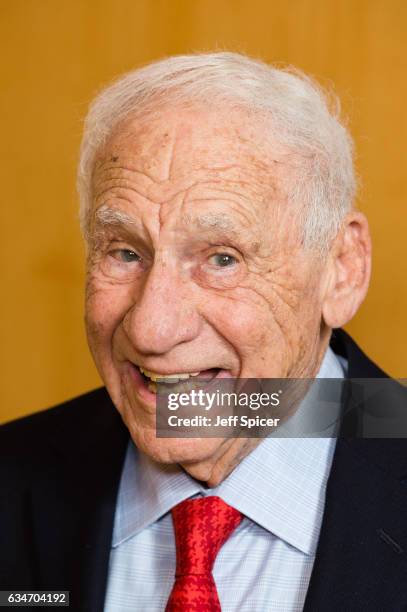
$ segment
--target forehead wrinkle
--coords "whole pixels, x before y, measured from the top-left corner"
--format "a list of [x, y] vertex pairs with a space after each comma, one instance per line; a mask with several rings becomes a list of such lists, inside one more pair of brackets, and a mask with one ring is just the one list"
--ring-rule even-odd
[[[213, 210], [209, 210], [203, 215], [199, 217], [210, 217], [210, 215], [222, 218], [228, 217], [230, 224], [239, 229], [252, 227], [258, 222], [259, 216], [258, 203], [263, 204], [255, 197], [251, 198], [246, 194], [231, 191], [227, 189], [215, 189], [213, 195], [204, 195], [192, 197], [188, 193], [186, 204], [199, 203], [210, 202], [213, 206]], [[197, 207], [193, 209], [199, 213]], [[203, 220], [204, 226], [208, 224]], [[220, 206], [224, 209], [219, 211]], [[211, 191], [210, 189], [205, 191]]]
[[109, 159], [104, 161], [99, 160], [95, 166], [92, 177], [92, 182], [94, 187], [115, 181], [123, 183], [124, 187], [137, 181], [141, 187], [148, 191], [149, 187], [156, 182], [153, 176], [146, 171], [139, 169], [128, 160], [117, 157], [118, 162], [113, 164], [111, 155], [109, 155]]
[[[97, 179], [99, 175], [113, 173], [117, 170], [126, 173], [136, 174], [146, 178], [152, 182], [158, 182], [146, 172], [138, 168], [133, 163], [135, 160], [122, 155], [112, 156], [110, 154], [108, 160], [97, 160], [93, 172], [93, 178]], [[113, 159], [118, 160], [114, 163]]]
[[[257, 221], [260, 210], [264, 205], [273, 201], [278, 201], [283, 199], [283, 194], [279, 192], [277, 177], [269, 175], [261, 176], [242, 168], [244, 175], [236, 176], [235, 178], [227, 177], [223, 178], [218, 175], [214, 178], [208, 178], [192, 186], [188, 190], [188, 202], [219, 200], [228, 201], [235, 205], [235, 210], [247, 218], [248, 222]], [[195, 193], [199, 187], [199, 194]]]
[[[191, 202], [197, 199], [217, 199], [219, 194], [221, 194], [221, 198], [233, 201], [232, 198], [224, 198], [223, 194], [237, 197], [250, 202], [252, 197], [255, 197], [261, 199], [264, 195], [261, 190], [256, 190], [253, 184], [248, 181], [246, 182], [241, 181], [227, 182], [220, 180], [216, 181], [203, 181], [198, 185], [202, 187], [207, 194], [206, 197], [189, 198]], [[190, 196], [194, 194], [192, 188], [188, 190]], [[243, 189], [238, 189], [240, 187]]]
[[[163, 203], [169, 199], [168, 191], [172, 191], [169, 176], [162, 178], [156, 177], [149, 173], [145, 167], [137, 167], [137, 159], [124, 157], [122, 156], [117, 163], [113, 163], [110, 154], [109, 159], [105, 161], [99, 161], [94, 171], [92, 178], [95, 195], [99, 198], [111, 189], [129, 190], [143, 198], [152, 201], [157, 204]], [[172, 162], [168, 167], [169, 173]], [[165, 193], [160, 194], [160, 190]]]
[[[216, 191], [225, 191], [237, 196], [247, 198], [251, 196], [263, 199], [266, 191], [271, 191], [273, 196], [276, 192], [275, 177], [271, 177], [269, 171], [265, 176], [264, 172], [252, 168], [248, 165], [237, 164], [191, 167], [188, 172], [159, 179], [149, 174], [145, 168], [141, 169], [137, 167], [137, 160], [127, 156], [121, 156], [115, 164], [110, 154], [106, 161], [99, 160], [94, 170], [93, 179], [95, 197], [99, 199], [111, 189], [122, 193], [126, 191], [133, 192], [141, 197], [157, 204], [163, 204], [178, 196], [180, 192], [186, 191], [190, 192], [197, 188], [203, 187]], [[171, 164], [174, 160], [174, 151], [172, 151]], [[169, 171], [172, 175], [172, 171], [168, 165]]]
[[169, 202], [188, 190], [200, 184], [199, 178], [193, 178], [189, 175], [182, 177], [175, 181], [169, 178], [158, 180], [132, 165], [126, 164], [108, 165], [103, 170], [101, 163], [98, 170], [93, 176], [94, 197], [99, 200], [110, 191], [114, 191], [122, 195], [123, 199], [131, 203], [131, 199], [123, 195], [127, 191], [134, 193], [142, 198], [159, 205]]
[[145, 199], [150, 200], [148, 194], [154, 181], [144, 173], [133, 168], [125, 167], [120, 164], [115, 167], [109, 166], [105, 172], [100, 170], [95, 173], [92, 178], [94, 195], [95, 199], [99, 199], [111, 190], [121, 192], [130, 191]]
[[[129, 192], [136, 195], [145, 200], [150, 204], [159, 204], [159, 202], [155, 202], [135, 188], [130, 187], [116, 186], [110, 186], [95, 194], [95, 201], [101, 200], [112, 199], [120, 199], [134, 205], [134, 198], [129, 197]], [[106, 194], [110, 194], [110, 197], [106, 198]]]
[[264, 164], [260, 168], [253, 164], [252, 160], [247, 163], [238, 163], [227, 166], [202, 166], [193, 168], [194, 173], [196, 173], [198, 181], [204, 185], [209, 184], [230, 186], [240, 186], [255, 192], [262, 191], [265, 187], [269, 189], [275, 190], [276, 186], [277, 176], [272, 172], [273, 168]]

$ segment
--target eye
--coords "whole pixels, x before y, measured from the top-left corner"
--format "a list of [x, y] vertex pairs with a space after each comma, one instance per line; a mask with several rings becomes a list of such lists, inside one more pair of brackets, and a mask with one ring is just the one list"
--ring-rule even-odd
[[237, 259], [233, 256], [227, 253], [219, 253], [211, 256], [209, 259], [210, 262], [219, 267], [228, 267], [232, 266], [237, 263], [238, 263]]
[[116, 259], [124, 263], [128, 263], [137, 262], [141, 261], [141, 257], [135, 252], [131, 250], [125, 249], [118, 249], [112, 252], [112, 256]]

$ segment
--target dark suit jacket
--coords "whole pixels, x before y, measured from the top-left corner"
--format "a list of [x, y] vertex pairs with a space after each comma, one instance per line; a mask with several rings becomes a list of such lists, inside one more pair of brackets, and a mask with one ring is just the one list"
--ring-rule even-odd
[[[72, 611], [101, 612], [104, 604], [115, 507], [122, 465], [128, 440], [128, 433], [104, 388], [100, 388], [53, 408], [7, 424], [0, 428], [0, 589], [70, 590]], [[407, 439], [362, 439], [342, 437], [338, 440], [327, 488], [325, 512], [314, 566], [304, 609], [309, 612], [407, 611]], [[385, 377], [384, 373], [373, 364], [344, 332], [336, 331], [331, 339], [334, 350], [348, 359], [350, 378]], [[344, 432], [351, 433], [356, 426], [354, 414], [344, 424]]]

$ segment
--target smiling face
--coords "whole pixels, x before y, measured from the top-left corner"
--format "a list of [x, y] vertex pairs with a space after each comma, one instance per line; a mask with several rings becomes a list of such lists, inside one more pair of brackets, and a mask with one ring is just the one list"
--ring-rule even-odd
[[329, 336], [321, 335], [323, 265], [320, 258], [302, 248], [296, 212], [285, 196], [286, 181], [294, 180], [292, 157], [281, 147], [266, 140], [264, 125], [236, 108], [213, 113], [198, 107], [163, 111], [158, 115], [129, 119], [116, 130], [97, 157], [93, 178], [93, 207], [91, 213], [86, 308], [86, 323], [90, 347], [99, 371], [137, 446], [158, 461], [180, 463], [197, 478], [215, 482], [213, 466], [238, 460], [253, 441], [213, 439], [155, 438], [155, 394], [150, 392], [138, 366], [153, 374], [186, 374], [210, 370], [207, 376], [236, 377], [300, 377], [316, 375]]

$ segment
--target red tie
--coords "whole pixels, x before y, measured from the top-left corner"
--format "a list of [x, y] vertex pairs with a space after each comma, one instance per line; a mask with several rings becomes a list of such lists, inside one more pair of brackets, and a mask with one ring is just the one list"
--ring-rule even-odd
[[166, 612], [220, 612], [221, 608], [214, 579], [212, 575], [212, 570], [217, 554], [222, 546], [242, 520], [243, 515], [216, 496], [210, 496], [183, 501], [172, 509], [172, 513], [175, 535], [177, 560], [176, 565], [175, 582], [166, 607]]

